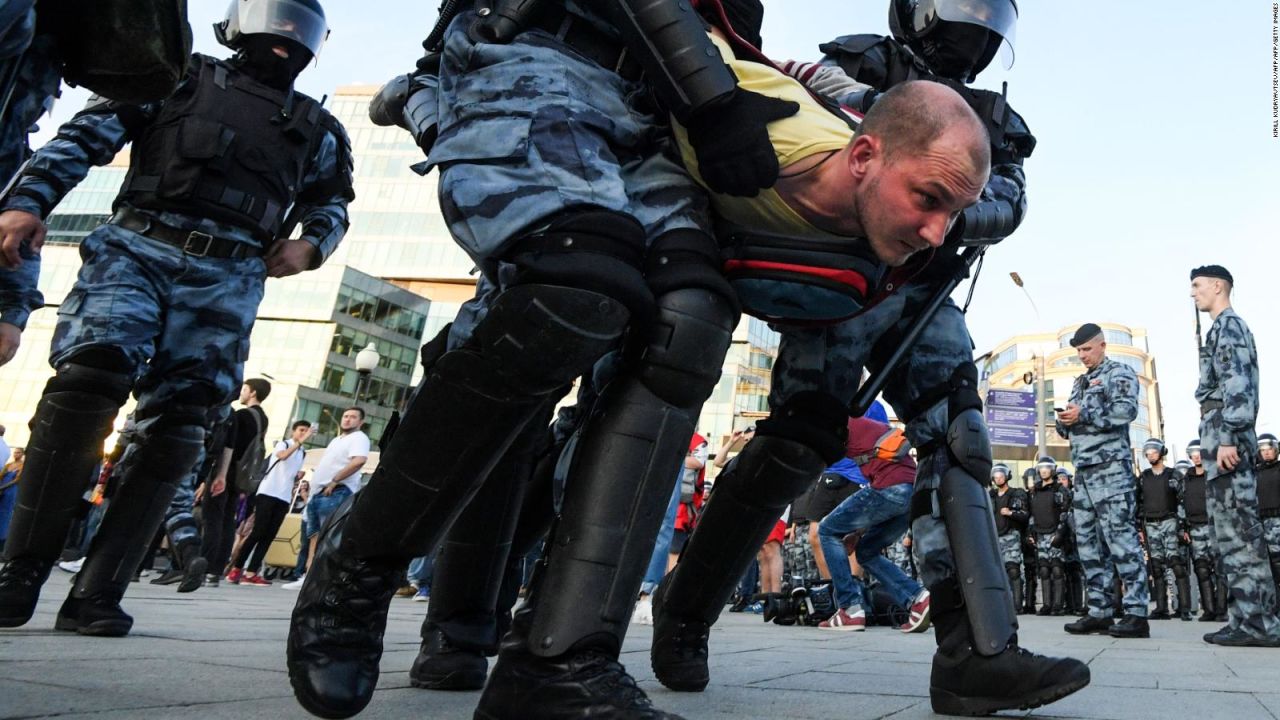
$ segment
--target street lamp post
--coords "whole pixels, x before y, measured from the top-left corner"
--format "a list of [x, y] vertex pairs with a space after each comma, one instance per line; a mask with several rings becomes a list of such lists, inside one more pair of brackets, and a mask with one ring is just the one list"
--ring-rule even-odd
[[355, 403], [359, 406], [363, 393], [367, 390], [371, 373], [379, 364], [381, 357], [377, 350], [374, 342], [370, 341], [367, 346], [356, 354], [355, 361], [356, 369], [359, 375], [355, 393]]
[[[1027, 385], [1034, 381], [1035, 385], [1035, 393], [1038, 451], [1037, 459], [1047, 455], [1046, 419], [1045, 404], [1046, 397], [1045, 376], [1045, 354], [1042, 348], [1038, 348], [1032, 358], [1035, 368], [1032, 374], [1034, 378], [1023, 378]], [[1031, 306], [1039, 325], [1040, 319], [1038, 308], [1031, 296], [1025, 287], [1024, 282], [1017, 272], [1010, 272], [1011, 280], [1023, 291]]]

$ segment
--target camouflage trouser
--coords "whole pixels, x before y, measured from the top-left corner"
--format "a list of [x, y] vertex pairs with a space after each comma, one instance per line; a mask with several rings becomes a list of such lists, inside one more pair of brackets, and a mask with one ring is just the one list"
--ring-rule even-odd
[[1163, 561], [1167, 566], [1181, 558], [1183, 554], [1180, 539], [1179, 520], [1175, 517], [1154, 521], [1146, 521], [1145, 526], [1146, 547], [1149, 558], [1154, 561]]
[[910, 554], [910, 549], [902, 544], [903, 539], [907, 537], [906, 532], [904, 535], [895, 542], [887, 546], [884, 550], [885, 556], [905, 573], [914, 579], [916, 578], [916, 572]]
[[[1276, 613], [1276, 585], [1271, 573], [1263, 526], [1258, 514], [1255, 468], [1252, 459], [1257, 453], [1256, 442], [1248, 441], [1237, 445], [1241, 460], [1234, 470], [1221, 474], [1216, 463], [1217, 447], [1205, 442], [1202, 452], [1203, 463], [1208, 477], [1207, 490], [1208, 509], [1213, 522], [1216, 547], [1224, 571], [1229, 594], [1228, 617], [1230, 628], [1243, 630], [1252, 636], [1280, 640], [1280, 621]], [[1218, 437], [1209, 433], [1214, 429], [1201, 427], [1202, 437]]]
[[1280, 517], [1270, 517], [1261, 519], [1263, 527], [1264, 539], [1270, 555], [1272, 559], [1280, 559]]
[[[874, 372], [897, 345], [912, 319], [905, 312], [908, 300], [918, 301], [929, 294], [928, 287], [909, 285], [863, 315], [833, 326], [813, 328], [779, 327], [781, 338], [778, 357], [773, 368], [770, 406], [777, 408], [798, 391], [820, 390], [847, 404], [856, 392], [864, 366]], [[906, 433], [914, 447], [920, 447], [944, 437], [948, 424], [946, 399], [926, 408], [915, 407], [920, 399], [946, 384], [958, 366], [971, 361], [973, 346], [961, 310], [948, 299], [886, 383], [884, 396], [898, 416], [907, 419]], [[912, 522], [913, 552], [921, 582], [928, 587], [954, 575], [954, 563], [943, 517], [925, 514]], [[932, 492], [937, 489], [948, 466], [947, 453], [940, 451], [920, 459], [915, 485], [916, 492]]]
[[249, 337], [263, 292], [266, 265], [260, 257], [239, 260], [197, 257], [108, 223], [93, 231], [79, 246], [83, 263], [76, 282], [60, 306], [49, 359], [54, 368], [84, 349], [106, 346], [120, 351], [133, 369], [138, 439], [144, 442], [157, 420], [175, 405], [191, 404], [193, 396], [201, 398], [209, 420], [235, 398], [242, 381], [243, 363], [249, 352]]
[[514, 268], [500, 259], [513, 241], [534, 231], [567, 210], [591, 207], [615, 211], [635, 218], [644, 228], [648, 242], [673, 230], [710, 228], [706, 197], [673, 155], [673, 146], [664, 120], [639, 107], [645, 93], [642, 83], [628, 81], [576, 53], [541, 30], [526, 31], [510, 44], [474, 43], [466, 32], [475, 13], [465, 12], [454, 21], [446, 37], [439, 83], [439, 134], [428, 160], [440, 168], [439, 193], [441, 209], [451, 234], [487, 276], [475, 299], [464, 306], [450, 335], [450, 345], [466, 340], [496, 294], [507, 287]]
[[784, 543], [784, 579], [789, 580], [797, 576], [803, 580], [816, 580], [820, 577], [813, 549], [809, 540], [809, 523], [798, 523], [791, 539]]
[[1192, 561], [1207, 561], [1211, 565], [1217, 562], [1218, 556], [1211, 523], [1200, 525], [1192, 524], [1189, 529], [1190, 543], [1190, 553]]
[[1043, 533], [1033, 530], [1037, 552], [1037, 561], [1042, 565], [1065, 564], [1065, 558], [1062, 545], [1054, 546], [1053, 542], [1057, 536], [1056, 532]]
[[1015, 564], [1020, 566], [1023, 562], [1023, 558], [1021, 536], [1017, 531], [1011, 531], [1003, 535], [998, 535], [998, 542], [1002, 561], [1006, 564]]
[[1133, 473], [1127, 460], [1078, 468], [1074, 486], [1073, 511], [1077, 536], [1077, 550], [1086, 579], [1088, 612], [1095, 617], [1106, 617], [1114, 606], [1113, 587], [1117, 574], [1124, 585], [1123, 609], [1126, 614], [1147, 617], [1149, 609], [1149, 593], [1147, 573], [1136, 522], [1136, 494], [1134, 490], [1102, 497], [1092, 497], [1091, 487], [1114, 487], [1123, 483], [1126, 476], [1132, 486]]

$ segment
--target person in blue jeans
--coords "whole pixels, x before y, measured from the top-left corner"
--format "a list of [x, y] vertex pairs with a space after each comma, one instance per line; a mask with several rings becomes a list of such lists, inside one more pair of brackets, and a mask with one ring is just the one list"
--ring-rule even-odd
[[902, 432], [881, 421], [861, 417], [849, 419], [847, 457], [855, 462], [868, 481], [868, 486], [844, 500], [820, 522], [818, 533], [824, 554], [827, 558], [839, 610], [829, 619], [819, 624], [819, 628], [843, 631], [862, 631], [866, 627], [863, 587], [846, 562], [837, 561], [847, 555], [845, 537], [853, 534], [854, 553], [860, 565], [880, 582], [895, 603], [910, 610], [910, 619], [899, 628], [904, 632], [920, 632], [927, 629], [929, 621], [929, 592], [882, 554], [882, 550], [898, 540], [907, 529], [916, 466], [909, 454], [909, 446]]

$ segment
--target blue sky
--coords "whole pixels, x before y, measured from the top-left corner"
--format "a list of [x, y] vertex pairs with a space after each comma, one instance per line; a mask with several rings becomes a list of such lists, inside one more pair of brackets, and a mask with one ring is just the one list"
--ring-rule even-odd
[[[1280, 433], [1280, 382], [1269, 372], [1280, 367], [1280, 250], [1280, 139], [1272, 138], [1272, 0], [1234, 0], [1228, 3], [1078, 0], [1073, 2], [1022, 1], [1014, 65], [1008, 73], [995, 62], [976, 84], [994, 90], [1008, 80], [1010, 102], [1025, 118], [1040, 143], [1027, 165], [1030, 211], [1019, 232], [991, 251], [968, 318], [979, 352], [1010, 335], [1093, 321], [1110, 321], [1147, 328], [1157, 362], [1168, 440], [1180, 450], [1196, 433], [1197, 411], [1192, 397], [1197, 374], [1188, 269], [1208, 262], [1226, 265], [1237, 279], [1236, 306], [1257, 336], [1263, 379], [1261, 430]], [[410, 68], [434, 19], [436, 2], [330, 0], [327, 4], [333, 33], [317, 64], [302, 76], [300, 88], [319, 97], [348, 82], [379, 83]], [[816, 59], [818, 44], [837, 34], [887, 31], [887, 0], [766, 0], [765, 49], [774, 58]], [[222, 55], [208, 28], [227, 8], [223, 0], [190, 0], [190, 13], [199, 51]], [[41, 136], [83, 104], [83, 93], [69, 91]], [[1019, 271], [1040, 310], [1039, 321], [1007, 273]]]

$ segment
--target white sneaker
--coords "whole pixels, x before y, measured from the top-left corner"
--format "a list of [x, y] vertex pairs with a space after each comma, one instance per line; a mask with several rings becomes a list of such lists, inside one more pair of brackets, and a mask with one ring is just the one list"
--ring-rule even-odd
[[280, 585], [281, 588], [287, 590], [299, 590], [303, 585], [305, 581], [305, 575], [300, 577], [296, 580], [291, 582]]
[[652, 604], [650, 598], [646, 596], [638, 600], [634, 609], [631, 623], [639, 625], [653, 625], [653, 621]]
[[63, 561], [58, 563], [59, 568], [69, 573], [77, 573], [81, 570], [85, 560], [83, 557], [73, 561]]

